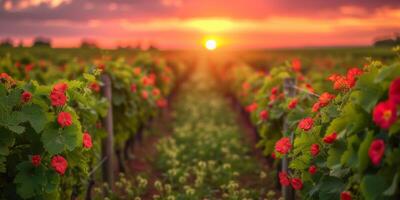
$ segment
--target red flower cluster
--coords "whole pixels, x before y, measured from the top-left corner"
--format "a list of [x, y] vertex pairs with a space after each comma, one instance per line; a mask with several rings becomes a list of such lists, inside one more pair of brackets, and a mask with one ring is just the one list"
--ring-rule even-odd
[[334, 74], [328, 77], [328, 81], [329, 80], [333, 82], [333, 88], [336, 90], [346, 90], [350, 89], [354, 86], [356, 82], [356, 78], [363, 73], [363, 71], [357, 68], [353, 68], [349, 69], [346, 76], [342, 76], [337, 74]]
[[16, 83], [14, 79], [6, 73], [1, 73], [0, 76], [0, 80], [4, 80], [10, 85], [15, 85]]
[[321, 108], [327, 106], [331, 100], [335, 98], [335, 95], [333, 95], [329, 93], [325, 92], [326, 93], [321, 94], [319, 98], [318, 102], [315, 103], [312, 108], [312, 112], [316, 112]]
[[302, 180], [298, 178], [294, 178], [290, 179], [289, 178], [287, 173], [283, 171], [279, 172], [279, 180], [281, 185], [283, 186], [287, 186], [292, 185], [293, 189], [296, 190], [301, 190], [303, 186]]
[[337, 138], [337, 133], [333, 132], [335, 133], [332, 133], [327, 135], [323, 138], [323, 142], [327, 144], [331, 144], [335, 142]]
[[67, 100], [65, 93], [68, 87], [65, 83], [58, 83], [54, 85], [53, 89], [50, 94], [50, 98], [52, 106], [64, 106]]
[[99, 92], [100, 90], [100, 86], [97, 82], [93, 82], [89, 84], [89, 88], [93, 91], [95, 92]]
[[375, 139], [371, 144], [369, 148], [368, 154], [371, 160], [372, 164], [376, 166], [379, 165], [384, 154], [385, 149], [385, 145], [383, 140], [381, 139]]
[[281, 185], [284, 186], [289, 186], [290, 184], [290, 180], [287, 173], [283, 171], [279, 172], [279, 180]]
[[88, 132], [84, 132], [83, 135], [83, 147], [89, 149], [91, 148], [93, 144], [92, 143], [92, 139], [89, 133]]
[[153, 86], [155, 83], [155, 78], [156, 78], [155, 74], [149, 74], [151, 75], [142, 77], [141, 81], [144, 86]]
[[256, 110], [258, 106], [257, 103], [253, 102], [255, 103], [249, 104], [251, 105], [246, 106], [246, 111], [250, 113]]
[[301, 190], [303, 186], [302, 180], [298, 178], [292, 178], [291, 180], [291, 184], [294, 190]]
[[317, 172], [317, 167], [315, 165], [311, 165], [309, 168], [309, 172], [312, 176], [313, 175]]
[[319, 154], [320, 148], [318, 144], [312, 144], [310, 148], [311, 155], [315, 157], [316, 156]]
[[392, 101], [388, 100], [389, 101], [381, 102], [376, 105], [373, 111], [373, 120], [375, 123], [375, 124], [384, 129], [387, 129], [396, 121], [397, 117], [397, 110], [396, 106]]
[[52, 167], [58, 174], [63, 175], [64, 175], [66, 170], [68, 166], [68, 164], [65, 158], [61, 156], [57, 155], [58, 156], [54, 156], [51, 161], [51, 165]]
[[41, 156], [39, 155], [33, 155], [31, 158], [31, 162], [33, 166], [38, 167], [41, 163]]
[[352, 200], [351, 193], [348, 191], [343, 191], [342, 193], [341, 191], [340, 198], [342, 200]]
[[60, 112], [58, 115], [57, 120], [58, 124], [62, 127], [64, 128], [65, 127], [72, 125], [72, 119], [71, 115], [67, 112]]
[[21, 96], [21, 100], [24, 104], [25, 103], [29, 102], [32, 98], [32, 94], [30, 92], [26, 91], [24, 91]]
[[306, 131], [310, 130], [313, 126], [314, 122], [312, 118], [308, 117], [309, 118], [302, 119], [299, 123], [298, 127], [303, 130]]
[[295, 98], [293, 99], [289, 102], [288, 107], [289, 109], [293, 109], [297, 106], [298, 100], [299, 99]]
[[275, 147], [275, 151], [279, 152], [281, 154], [287, 154], [290, 150], [292, 146], [291, 142], [289, 137], [284, 137], [282, 138], [276, 142]]
[[264, 121], [268, 119], [269, 115], [268, 111], [266, 110], [262, 110], [259, 115], [260, 119]]

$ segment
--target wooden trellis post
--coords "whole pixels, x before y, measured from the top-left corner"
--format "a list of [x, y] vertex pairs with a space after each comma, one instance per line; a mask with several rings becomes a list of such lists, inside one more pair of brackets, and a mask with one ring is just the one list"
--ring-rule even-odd
[[[284, 81], [284, 91], [285, 97], [290, 98], [295, 97], [296, 94], [295, 83], [296, 82], [294, 78], [286, 78]], [[282, 193], [284, 200], [294, 200], [295, 198], [295, 194], [293, 188], [290, 186], [282, 186]], [[289, 160], [286, 154], [282, 159], [282, 171], [288, 173]], [[284, 122], [283, 133], [287, 133], [289, 129], [289, 125], [287, 121], [287, 119], [286, 118]], [[294, 138], [294, 134], [292, 131], [290, 134], [290, 140], [293, 145]]]
[[102, 93], [103, 95], [110, 103], [106, 117], [103, 120], [103, 124], [105, 129], [107, 133], [107, 137], [102, 140], [102, 159], [105, 159], [105, 162], [102, 166], [102, 168], [103, 180], [108, 183], [110, 187], [112, 187], [114, 182], [114, 167], [113, 163], [114, 157], [114, 147], [113, 120], [112, 97], [112, 85], [110, 77], [107, 74], [103, 74], [101, 78], [104, 85], [103, 84]]

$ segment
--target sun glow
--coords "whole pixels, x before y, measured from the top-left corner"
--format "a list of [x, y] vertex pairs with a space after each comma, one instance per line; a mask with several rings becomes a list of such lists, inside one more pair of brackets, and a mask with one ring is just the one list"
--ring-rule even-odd
[[208, 39], [205, 43], [205, 45], [206, 49], [211, 51], [216, 49], [217, 48], [217, 44], [216, 40], [212, 39]]

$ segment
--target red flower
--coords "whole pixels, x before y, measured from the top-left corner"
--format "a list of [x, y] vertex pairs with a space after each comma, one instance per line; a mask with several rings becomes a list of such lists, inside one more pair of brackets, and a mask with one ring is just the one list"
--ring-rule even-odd
[[383, 140], [381, 139], [375, 139], [371, 144], [369, 149], [368, 154], [371, 160], [372, 164], [376, 166], [379, 165], [384, 154], [385, 149], [385, 145]]
[[262, 110], [259, 115], [259, 117], [262, 118], [260, 119], [264, 121], [268, 119], [269, 115], [267, 110]]
[[152, 91], [153, 96], [159, 96], [160, 94], [160, 90], [158, 88], [154, 88]]
[[350, 88], [349, 83], [347, 78], [343, 76], [337, 76], [334, 82], [333, 88], [336, 90], [345, 90]]
[[313, 175], [316, 173], [317, 169], [318, 168], [314, 165], [311, 165], [309, 168], [309, 172], [312, 176]]
[[33, 64], [29, 64], [25, 65], [25, 69], [24, 67], [25, 73], [28, 73], [33, 70], [34, 66]]
[[41, 163], [41, 156], [39, 155], [33, 155], [31, 158], [32, 165], [36, 167], [38, 167]]
[[350, 88], [354, 87], [354, 86], [356, 82], [356, 77], [357, 77], [363, 73], [363, 71], [357, 68], [353, 68], [349, 69], [347, 73], [347, 77], [348, 87]]
[[351, 193], [348, 191], [343, 191], [342, 193], [341, 191], [340, 198], [342, 200], [352, 200]]
[[58, 156], [54, 156], [51, 161], [51, 165], [52, 167], [58, 174], [63, 175], [64, 175], [66, 170], [68, 166], [68, 164], [65, 158], [61, 156], [57, 155]]
[[100, 86], [97, 82], [93, 82], [89, 84], [89, 88], [93, 91], [95, 92], [99, 92], [100, 90]]
[[316, 156], [319, 154], [320, 149], [318, 144], [312, 144], [310, 148], [311, 155], [315, 157]]
[[83, 146], [88, 149], [89, 149], [91, 148], [93, 144], [92, 143], [92, 139], [89, 133], [88, 132], [84, 132], [83, 135]]
[[329, 93], [325, 92], [326, 93], [321, 94], [319, 98], [319, 102], [321, 107], [323, 107], [327, 105], [328, 105], [328, 104], [331, 100], [335, 98], [335, 95], [333, 95]]
[[273, 87], [271, 90], [271, 94], [274, 95], [276, 95], [278, 92], [278, 88], [277, 87]]
[[66, 103], [67, 99], [66, 95], [62, 92], [61, 91], [53, 90], [50, 95], [50, 98], [52, 106], [64, 106]]
[[273, 102], [277, 99], [277, 95], [273, 94], [272, 93], [269, 97], [269, 101], [272, 102]]
[[272, 157], [275, 161], [276, 157], [275, 152], [272, 152], [271, 155], [271, 159]]
[[148, 100], [148, 92], [144, 90], [144, 91], [141, 92], [141, 94], [142, 98], [146, 100], [147, 98]]
[[375, 123], [375, 124], [384, 129], [387, 129], [396, 121], [397, 117], [397, 111], [396, 106], [393, 102], [389, 100], [390, 101], [381, 102], [375, 106], [374, 110], [373, 111], [373, 120]]
[[293, 109], [297, 106], [298, 100], [299, 99], [295, 98], [293, 99], [289, 102], [288, 107], [289, 109]]
[[332, 133], [327, 135], [323, 138], [323, 142], [328, 143], [326, 144], [331, 144], [335, 142], [337, 138], [337, 133]]
[[334, 82], [340, 78], [340, 75], [336, 74], [331, 74], [333, 75], [330, 75], [327, 79], [332, 82]]
[[291, 147], [292, 147], [291, 142], [289, 137], [284, 137], [282, 138], [276, 142], [275, 146], [275, 150], [280, 153], [282, 154], [286, 154], [290, 151]]
[[256, 110], [258, 106], [257, 103], [253, 103], [251, 104], [246, 107], [246, 111], [250, 113]]
[[282, 171], [280, 172], [279, 173], [279, 180], [281, 185], [284, 186], [289, 186], [290, 184], [290, 179], [288, 177], [287, 173], [283, 171]]
[[309, 118], [302, 119], [299, 123], [298, 127], [303, 130], [306, 131], [310, 130], [313, 126], [314, 121], [313, 120], [312, 118], [308, 117]]
[[295, 178], [291, 179], [291, 184], [294, 190], [301, 190], [303, 186], [302, 180], [298, 178]]
[[160, 108], [165, 108], [168, 104], [167, 100], [165, 99], [158, 99], [156, 102], [157, 106]]
[[390, 85], [389, 92], [389, 99], [396, 104], [400, 104], [400, 78], [396, 78], [398, 79], [393, 80]]
[[58, 115], [58, 116], [57, 120], [59, 125], [64, 128], [65, 127], [72, 125], [72, 119], [71, 115], [67, 112], [60, 112]]
[[59, 91], [63, 93], [65, 93], [68, 88], [68, 85], [64, 83], [58, 83], [53, 86], [53, 91]]
[[135, 83], [134, 85], [133, 82], [130, 87], [130, 91], [133, 93], [135, 93], [137, 91], [137, 87]]
[[25, 91], [22, 93], [21, 100], [24, 104], [25, 103], [29, 102], [32, 98], [32, 94], [30, 92], [26, 91]]
[[300, 72], [301, 70], [301, 61], [298, 59], [293, 59], [291, 63], [292, 65], [292, 69], [297, 72]]
[[251, 86], [248, 82], [244, 82], [242, 85], [242, 89], [245, 91], [248, 91], [249, 90]]

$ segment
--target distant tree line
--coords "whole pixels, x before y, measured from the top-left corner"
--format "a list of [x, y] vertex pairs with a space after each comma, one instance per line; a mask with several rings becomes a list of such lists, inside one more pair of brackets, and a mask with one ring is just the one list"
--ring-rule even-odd
[[[32, 47], [46, 47], [51, 48], [52, 46], [52, 42], [50, 38], [44, 37], [35, 37], [31, 46]], [[0, 39], [0, 47], [10, 47], [8, 48], [15, 47], [22, 47], [24, 46], [22, 40], [17, 44], [16, 44], [14, 40], [10, 38], [2, 38], [4, 39]], [[91, 39], [90, 39], [85, 38], [81, 40], [80, 48], [89, 49], [95, 49], [99, 48], [99, 47], [96, 41]], [[117, 46], [117, 49], [136, 50], [140, 50], [142, 46], [139, 42], [136, 46], [132, 46], [128, 44], [123, 45], [121, 44]], [[146, 49], [151, 50], [149, 51], [158, 50], [156, 46], [151, 44]]]
[[397, 33], [393, 35], [395, 36], [389, 36], [376, 39], [374, 43], [374, 46], [383, 47], [390, 47], [400, 45], [400, 33]]

